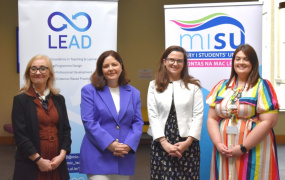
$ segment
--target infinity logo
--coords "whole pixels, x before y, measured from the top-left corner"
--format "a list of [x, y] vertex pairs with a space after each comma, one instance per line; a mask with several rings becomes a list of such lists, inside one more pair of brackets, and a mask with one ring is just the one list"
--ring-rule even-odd
[[71, 19], [75, 20], [80, 16], [85, 16], [87, 18], [88, 22], [87, 26], [83, 28], [81, 28], [77, 26], [64, 14], [60, 12], [53, 12], [48, 18], [48, 24], [51, 30], [59, 32], [65, 29], [67, 29], [67, 24], [64, 24], [60, 27], [54, 27], [51, 22], [52, 18], [57, 15], [62, 17], [63, 18], [76, 30], [80, 32], [84, 32], [88, 30], [91, 27], [92, 21], [90, 17], [87, 13], [83, 12], [79, 12], [71, 17], [73, 18]]

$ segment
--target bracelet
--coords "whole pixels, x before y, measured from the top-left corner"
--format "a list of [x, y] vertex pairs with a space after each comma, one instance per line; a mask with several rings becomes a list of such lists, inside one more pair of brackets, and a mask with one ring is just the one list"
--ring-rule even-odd
[[33, 159], [34, 163], [36, 163], [41, 159], [41, 155], [39, 155], [34, 161]]
[[167, 139], [164, 139], [159, 142], [161, 143]]

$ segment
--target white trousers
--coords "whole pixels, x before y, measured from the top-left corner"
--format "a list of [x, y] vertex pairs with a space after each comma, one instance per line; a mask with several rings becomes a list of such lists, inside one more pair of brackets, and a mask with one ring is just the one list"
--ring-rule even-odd
[[87, 176], [88, 180], [130, 180], [131, 176], [121, 175], [111, 174], [113, 175], [97, 175], [87, 174]]

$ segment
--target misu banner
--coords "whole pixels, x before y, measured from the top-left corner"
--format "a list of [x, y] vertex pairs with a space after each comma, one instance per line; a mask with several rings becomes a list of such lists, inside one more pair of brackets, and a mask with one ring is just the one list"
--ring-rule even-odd
[[187, 51], [188, 57], [188, 66], [190, 74], [201, 81], [204, 100], [204, 115], [201, 140], [200, 143], [201, 154], [200, 175], [200, 179], [209, 179], [210, 175], [210, 165], [213, 145], [207, 131], [206, 123], [209, 106], [205, 104], [205, 99], [209, 92], [220, 80], [229, 78], [231, 69], [231, 61], [233, 53], [238, 46], [245, 43], [249, 44], [256, 50], [261, 66], [262, 28], [262, 4], [249, 2], [247, 3], [226, 3], [204, 4], [174, 5], [168, 5], [164, 6], [165, 10], [165, 46], [166, 48], [172, 45], [178, 45], [182, 47]]

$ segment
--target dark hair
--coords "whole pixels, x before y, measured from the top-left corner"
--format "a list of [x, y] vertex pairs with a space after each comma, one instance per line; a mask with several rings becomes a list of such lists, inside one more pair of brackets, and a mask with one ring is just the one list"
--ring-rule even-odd
[[103, 90], [106, 85], [107, 85], [107, 81], [104, 76], [103, 73], [102, 68], [104, 61], [108, 56], [112, 56], [113, 57], [120, 63], [122, 67], [122, 71], [119, 77], [118, 82], [119, 85], [125, 85], [129, 83], [130, 81], [130, 79], [126, 78], [126, 73], [122, 59], [118, 53], [112, 50], [110, 50], [102, 53], [99, 57], [97, 61], [96, 68], [95, 72], [91, 75], [91, 83], [95, 88], [99, 90]]
[[181, 77], [180, 77], [184, 83], [186, 88], [189, 89], [188, 84], [189, 83], [191, 83], [197, 85], [200, 89], [201, 87], [198, 80], [193, 77], [189, 75], [188, 71], [187, 60], [187, 54], [184, 48], [183, 48], [179, 46], [170, 46], [165, 50], [160, 58], [158, 63], [159, 69], [155, 76], [155, 83], [157, 87], [156, 90], [159, 92], [165, 92], [163, 91], [167, 88], [170, 81], [167, 71], [167, 70], [164, 64], [164, 59], [167, 59], [168, 56], [171, 52], [176, 51], [183, 53], [183, 57], [184, 64], [183, 68], [181, 72]]
[[[236, 55], [239, 51], [242, 51], [247, 57], [252, 66], [251, 72], [249, 74], [247, 79], [247, 83], [248, 85], [247, 90], [255, 85], [260, 77], [259, 70], [259, 64], [257, 55], [253, 47], [248, 44], [242, 44], [244, 45], [240, 45], [235, 51], [232, 58], [232, 63], [230, 79], [235, 78], [233, 77], [237, 78], [238, 76], [234, 68], [234, 62]], [[226, 84], [226, 85], [228, 88], [230, 81]]]

